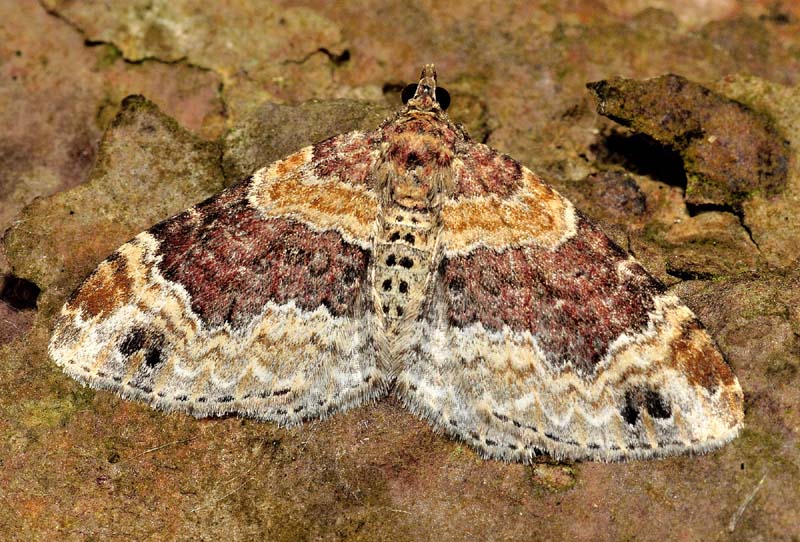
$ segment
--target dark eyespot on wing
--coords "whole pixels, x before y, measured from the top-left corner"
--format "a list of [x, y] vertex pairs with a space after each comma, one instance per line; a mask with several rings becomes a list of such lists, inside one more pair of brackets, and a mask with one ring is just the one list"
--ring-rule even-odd
[[637, 423], [639, 416], [639, 407], [635, 399], [634, 392], [628, 391], [625, 395], [625, 403], [620, 412], [620, 414], [627, 424], [633, 426]]
[[662, 395], [655, 391], [651, 390], [646, 390], [644, 397], [644, 404], [647, 411], [653, 418], [662, 419], [670, 418], [672, 414], [671, 407], [665, 400]]

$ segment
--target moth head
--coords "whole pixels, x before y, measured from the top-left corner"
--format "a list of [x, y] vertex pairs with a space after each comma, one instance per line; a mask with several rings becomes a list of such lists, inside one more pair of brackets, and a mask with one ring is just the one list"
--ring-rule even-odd
[[437, 86], [437, 80], [435, 68], [433, 64], [428, 64], [423, 67], [421, 74], [419, 83], [407, 85], [403, 90], [401, 95], [403, 103], [412, 109], [423, 111], [445, 111], [448, 107], [450, 103], [450, 96], [446, 89]]

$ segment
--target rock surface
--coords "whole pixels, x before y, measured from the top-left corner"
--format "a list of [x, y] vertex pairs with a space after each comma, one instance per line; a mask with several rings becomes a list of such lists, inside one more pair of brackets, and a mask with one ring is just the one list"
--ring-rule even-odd
[[[798, 153], [800, 142], [800, 9], [791, 3], [679, 2], [611, 1], [560, 5], [411, 4], [397, 1], [333, 7], [331, 2], [231, 2], [224, 5], [175, 2], [43, 2], [0, 3], [0, 110], [3, 151], [0, 155], [0, 230], [14, 224], [4, 239], [6, 281], [40, 290], [35, 311], [0, 301], [0, 414], [0, 530], [14, 540], [634, 540], [797, 540], [800, 536], [800, 276], [797, 263], [800, 240]], [[452, 114], [480, 138], [541, 173], [678, 293], [705, 323], [744, 385], [747, 428], [737, 440], [711, 455], [619, 464], [537, 462], [530, 466], [481, 460], [467, 447], [435, 433], [391, 399], [289, 430], [235, 418], [204, 420], [163, 414], [106, 393], [88, 390], [63, 375], [46, 355], [51, 319], [73, 287], [109, 252], [142, 229], [207, 197], [262, 164], [331, 133], [375, 126], [397, 103], [396, 91], [432, 59], [453, 99]], [[619, 76], [640, 80], [675, 72], [769, 117], [788, 142], [789, 168], [782, 189], [741, 199], [741, 209], [686, 207], [687, 176], [680, 158], [597, 115], [584, 83]]]
[[675, 74], [667, 75], [644, 81], [617, 78], [586, 84], [598, 98], [598, 113], [648, 136], [680, 153], [688, 179], [685, 200], [690, 205], [736, 206], [752, 195], [759, 194], [769, 197], [777, 195], [785, 188], [789, 164], [789, 144], [766, 117], [738, 102], [724, 98], [709, 89]]

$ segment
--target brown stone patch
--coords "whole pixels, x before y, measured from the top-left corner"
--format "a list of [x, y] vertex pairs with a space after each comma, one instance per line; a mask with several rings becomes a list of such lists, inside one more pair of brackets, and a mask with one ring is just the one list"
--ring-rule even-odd
[[447, 290], [449, 320], [452, 325], [463, 327], [479, 322], [488, 329], [499, 330], [506, 326], [517, 332], [529, 331], [536, 337], [548, 361], [559, 368], [571, 363], [575, 369], [589, 374], [606, 353], [611, 342], [623, 332], [636, 332], [644, 327], [654, 306], [653, 297], [663, 291], [663, 286], [639, 265], [628, 265], [628, 273], [619, 274], [616, 267], [629, 256], [611, 241], [595, 226], [580, 217], [577, 235], [553, 251], [534, 246], [500, 251], [484, 248], [477, 249], [467, 256], [446, 260], [442, 266], [443, 282]]
[[720, 383], [726, 386], [732, 385], [735, 380], [735, 376], [709, 338], [699, 321], [693, 319], [683, 325], [681, 336], [671, 343], [671, 358], [674, 364], [680, 367], [682, 373], [686, 375], [691, 384], [701, 386], [713, 393]]
[[735, 205], [757, 192], [772, 196], [782, 191], [787, 181], [789, 166], [789, 144], [774, 127], [772, 121], [764, 115], [739, 102], [726, 98], [701, 85], [674, 74], [669, 74], [656, 78], [642, 81], [619, 78], [587, 84], [597, 97], [599, 113], [648, 136], [678, 151], [683, 159], [687, 175], [686, 201], [692, 204]]
[[634, 179], [624, 171], [618, 170], [610, 170], [590, 174], [581, 181], [575, 183], [576, 190], [571, 190], [568, 197], [579, 209], [586, 210], [592, 208], [620, 219], [629, 219], [633, 217], [641, 217], [647, 212], [647, 202], [646, 197]]
[[127, 259], [118, 252], [116, 252], [98, 266], [98, 267], [71, 296], [66, 305], [69, 310], [79, 310], [88, 317], [104, 316], [125, 303], [130, 299], [132, 288], [132, 281], [128, 273]]

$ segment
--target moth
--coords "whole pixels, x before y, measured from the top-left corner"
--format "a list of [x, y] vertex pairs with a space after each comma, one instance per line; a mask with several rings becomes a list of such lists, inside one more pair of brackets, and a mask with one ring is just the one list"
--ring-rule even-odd
[[50, 356], [68, 375], [94, 388], [107, 389], [166, 411], [178, 411], [201, 417], [233, 414], [289, 425], [327, 416], [393, 394], [437, 429], [470, 444], [486, 458], [527, 462], [542, 451], [559, 458], [611, 461], [710, 451], [735, 438], [743, 423], [743, 395], [738, 381], [696, 316], [638, 263], [543, 180], [511, 158], [473, 140], [445, 112], [450, 96], [438, 86], [434, 65], [426, 65], [417, 84], [404, 91], [405, 106], [375, 130], [345, 133], [313, 145], [254, 173], [250, 178], [136, 236], [103, 261], [68, 300], [56, 320], [49, 348]]

